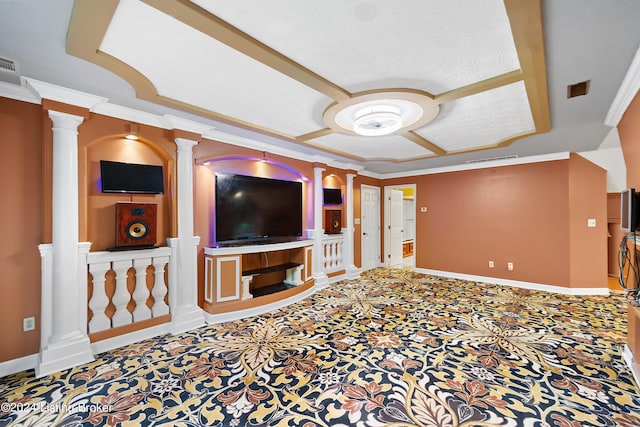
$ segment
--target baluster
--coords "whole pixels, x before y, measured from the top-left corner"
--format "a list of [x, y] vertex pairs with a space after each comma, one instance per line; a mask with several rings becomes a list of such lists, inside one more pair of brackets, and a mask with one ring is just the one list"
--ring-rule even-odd
[[336, 268], [341, 269], [343, 265], [342, 252], [343, 246], [343, 242], [341, 241], [337, 243], [336, 254]]
[[106, 314], [105, 311], [109, 303], [109, 299], [106, 293], [105, 284], [106, 278], [106, 274], [110, 269], [110, 262], [103, 262], [101, 263], [90, 264], [89, 269], [93, 279], [92, 278], [93, 289], [92, 296], [89, 302], [89, 307], [92, 312], [92, 317], [89, 323], [89, 334], [111, 328], [111, 321]]
[[124, 260], [122, 261], [113, 261], [113, 269], [116, 274], [116, 289], [112, 301], [115, 307], [115, 312], [112, 317], [112, 323], [114, 327], [130, 324], [132, 323], [132, 316], [127, 306], [130, 301], [131, 296], [127, 288], [127, 272], [132, 266], [132, 260]]
[[152, 308], [152, 316], [155, 317], [167, 314], [169, 313], [169, 307], [165, 302], [165, 297], [167, 293], [167, 286], [165, 282], [165, 266], [169, 261], [169, 256], [163, 257], [153, 257], [153, 265], [155, 270], [154, 277], [154, 285], [152, 289], [152, 293], [154, 300], [154, 304]]
[[331, 245], [331, 269], [334, 271], [337, 265], [337, 256], [336, 258], [337, 250], [337, 244], [336, 242], [332, 242]]
[[133, 265], [136, 272], [135, 275], [136, 280], [133, 294], [133, 298], [136, 304], [136, 306], [133, 312], [133, 321], [136, 322], [151, 318], [151, 311], [147, 305], [147, 301], [150, 295], [147, 285], [147, 268], [151, 263], [151, 258], [143, 258], [139, 259], [134, 259]]

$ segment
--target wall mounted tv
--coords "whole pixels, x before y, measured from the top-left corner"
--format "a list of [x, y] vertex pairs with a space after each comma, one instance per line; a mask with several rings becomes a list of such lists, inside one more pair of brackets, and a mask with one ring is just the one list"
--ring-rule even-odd
[[621, 192], [621, 229], [626, 232], [635, 232], [640, 224], [640, 208], [639, 195], [634, 188], [630, 188]]
[[163, 167], [155, 165], [139, 164], [100, 160], [101, 178], [101, 189], [103, 193], [129, 193], [152, 194], [164, 194], [164, 188]]
[[340, 189], [328, 188], [323, 188], [323, 204], [328, 205], [338, 205], [342, 204], [342, 194]]
[[217, 244], [257, 243], [284, 240], [293, 240], [302, 234], [302, 182], [297, 182], [229, 174], [217, 174], [215, 185], [215, 218], [216, 240]]

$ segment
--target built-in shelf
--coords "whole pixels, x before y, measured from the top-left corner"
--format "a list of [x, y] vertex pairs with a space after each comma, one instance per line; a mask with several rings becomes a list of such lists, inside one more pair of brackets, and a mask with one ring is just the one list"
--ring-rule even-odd
[[242, 275], [245, 276], [257, 275], [273, 273], [274, 272], [285, 271], [292, 268], [295, 268], [301, 265], [296, 263], [288, 263], [286, 264], [276, 265], [274, 266], [266, 267], [243, 271]]
[[278, 283], [271, 285], [262, 287], [254, 289], [251, 292], [254, 298], [258, 297], [272, 294], [296, 287], [294, 285], [290, 285], [283, 283]]

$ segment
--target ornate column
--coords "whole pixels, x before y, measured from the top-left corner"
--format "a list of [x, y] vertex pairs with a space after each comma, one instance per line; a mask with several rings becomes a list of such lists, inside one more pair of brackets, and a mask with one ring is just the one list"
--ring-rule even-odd
[[347, 172], [346, 197], [347, 204], [346, 205], [347, 227], [342, 229], [345, 239], [344, 258], [345, 272], [348, 278], [356, 278], [359, 274], [359, 270], [354, 263], [354, 253], [355, 249], [354, 242], [354, 235], [355, 231], [354, 224], [354, 197], [353, 184], [356, 174], [348, 173]]
[[172, 321], [171, 331], [175, 334], [190, 330], [204, 325], [204, 315], [197, 303], [197, 248], [200, 238], [194, 235], [193, 180], [193, 165], [192, 150], [198, 141], [181, 138], [174, 138], [177, 146], [177, 192], [178, 210], [177, 214], [178, 220], [178, 244], [176, 248], [177, 256], [177, 281], [175, 303], [171, 308]]
[[52, 228], [51, 261], [51, 281], [43, 282], [42, 295], [51, 297], [42, 299], [42, 324], [45, 318], [51, 321], [50, 326], [46, 326], [47, 342], [41, 347], [35, 374], [39, 377], [94, 360], [87, 332], [86, 317], [81, 314], [87, 310], [87, 297], [86, 280], [82, 281], [78, 272], [79, 264], [78, 176], [78, 126], [83, 122], [83, 117], [55, 111], [48, 111], [53, 124]]
[[328, 284], [328, 278], [323, 269], [323, 244], [322, 239], [324, 232], [322, 225], [323, 187], [323, 172], [325, 169], [319, 166], [314, 166], [314, 178], [313, 182], [314, 188], [314, 226], [313, 237], [314, 241], [313, 256], [313, 275], [316, 287], [326, 287]]

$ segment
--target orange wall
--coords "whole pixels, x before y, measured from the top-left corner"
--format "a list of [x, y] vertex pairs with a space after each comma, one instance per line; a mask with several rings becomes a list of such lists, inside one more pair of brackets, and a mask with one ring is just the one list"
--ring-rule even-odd
[[[42, 241], [43, 205], [43, 178], [42, 171], [43, 141], [42, 128], [43, 112], [41, 106], [0, 97], [0, 128], [2, 132], [0, 164], [0, 191], [3, 203], [2, 213], [0, 220], [0, 362], [39, 352], [40, 302], [41, 286], [39, 245]], [[36, 330], [27, 332], [23, 332], [22, 318], [36, 316]]]
[[[607, 278], [608, 264], [607, 217], [607, 190], [606, 171], [577, 154], [571, 154], [569, 162], [569, 204], [570, 208], [569, 217], [570, 239], [570, 286], [576, 288], [608, 288]], [[588, 219], [596, 219], [596, 227], [587, 227]]]
[[[583, 282], [570, 280], [571, 247], [576, 251], [580, 243], [589, 240], [590, 236], [570, 237], [570, 170], [574, 162], [575, 177], [596, 175], [583, 187], [573, 182], [574, 202], [583, 196], [587, 200], [574, 209], [583, 217], [592, 205], [597, 205], [599, 210], [593, 214], [602, 230], [606, 230], [606, 186], [606, 176], [601, 176], [601, 169], [579, 158], [571, 161], [564, 160], [418, 176], [385, 180], [383, 185], [417, 184], [416, 201], [416, 267], [569, 287], [574, 286], [583, 287], [596, 286], [590, 278]], [[585, 273], [593, 271], [596, 278], [604, 274], [604, 283], [597, 282], [597, 286], [606, 287], [606, 239], [601, 248], [591, 244], [575, 257], [582, 264]], [[601, 257], [604, 266], [584, 267], [595, 255]], [[514, 262], [514, 271], [507, 271], [507, 262]], [[494, 269], [488, 266], [490, 260], [495, 261]], [[427, 213], [420, 212], [421, 207], [427, 207]], [[583, 279], [582, 273], [576, 278]], [[593, 184], [592, 190], [586, 188]]]

